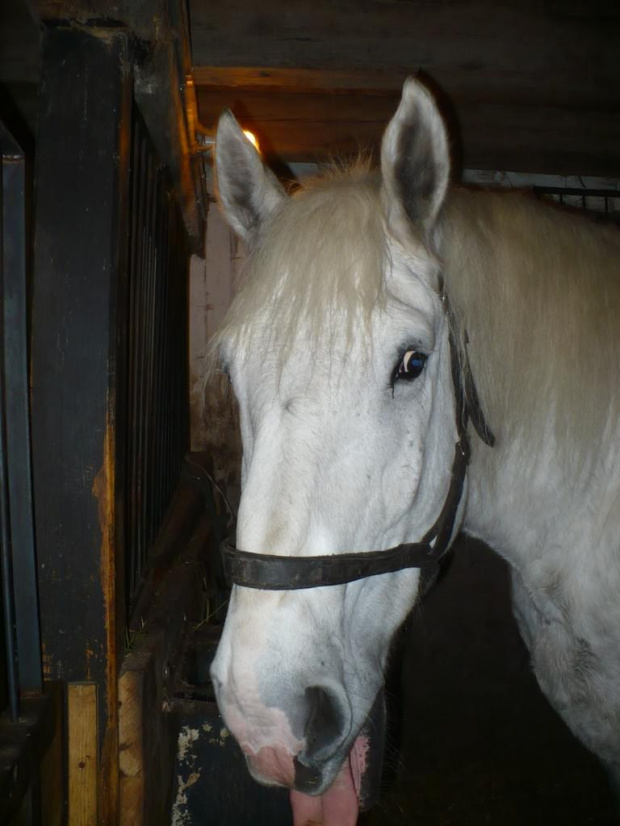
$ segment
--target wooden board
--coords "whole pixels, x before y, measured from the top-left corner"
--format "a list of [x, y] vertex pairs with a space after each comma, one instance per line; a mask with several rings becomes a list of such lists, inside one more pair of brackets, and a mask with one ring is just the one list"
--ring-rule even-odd
[[468, 0], [441, 0], [386, 2], [382, 0], [347, 0], [335, 4], [329, 0], [266, 0], [258, 5], [252, 0], [234, 0], [215, 4], [207, 0], [190, 0], [193, 62], [196, 67], [270, 67], [340, 71], [362, 70], [374, 72], [411, 71], [419, 67], [433, 74], [445, 70], [462, 77], [481, 90], [499, 83], [508, 99], [520, 89], [541, 90], [541, 100], [551, 85], [576, 99], [597, 100], [601, 94], [617, 94], [620, 68], [616, 55], [619, 43], [620, 6], [613, 0], [557, 0], [551, 3], [516, 0]]
[[98, 802], [97, 798], [98, 778], [98, 763], [97, 686], [92, 683], [70, 683], [67, 687], [68, 721], [68, 765], [69, 787], [68, 821], [71, 826], [98, 826]]

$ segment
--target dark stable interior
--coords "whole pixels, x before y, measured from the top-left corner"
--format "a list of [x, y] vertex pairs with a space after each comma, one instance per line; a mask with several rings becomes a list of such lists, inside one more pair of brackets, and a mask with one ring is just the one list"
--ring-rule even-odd
[[393, 728], [387, 749], [384, 793], [378, 806], [360, 819], [360, 826], [447, 826], [489, 824], [496, 826], [577, 826], [615, 824], [613, 799], [599, 761], [578, 742], [541, 693], [531, 669], [528, 654], [510, 610], [510, 585], [508, 564], [482, 544], [461, 536], [456, 542], [449, 569], [406, 623], [402, 637], [402, 664], [396, 654], [390, 693], [393, 705], [401, 711], [393, 716]]

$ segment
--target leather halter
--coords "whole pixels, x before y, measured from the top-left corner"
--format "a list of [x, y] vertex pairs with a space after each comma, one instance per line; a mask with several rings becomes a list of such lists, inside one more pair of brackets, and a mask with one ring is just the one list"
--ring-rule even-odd
[[[451, 544], [455, 522], [464, 487], [466, 471], [470, 456], [469, 438], [466, 431], [469, 418], [482, 440], [489, 446], [493, 446], [495, 439], [484, 418], [468, 363], [461, 364], [450, 324], [449, 334], [452, 376], [454, 391], [458, 440], [456, 444], [449, 489], [443, 506], [436, 521], [419, 542], [402, 544], [385, 550], [299, 557], [280, 556], [248, 552], [239, 549], [229, 540], [223, 541], [221, 549], [224, 572], [229, 583], [255, 589], [285, 591], [339, 585], [374, 576], [411, 568], [419, 568], [432, 581], [438, 573], [438, 563]], [[467, 392], [466, 398], [461, 377], [463, 371]]]

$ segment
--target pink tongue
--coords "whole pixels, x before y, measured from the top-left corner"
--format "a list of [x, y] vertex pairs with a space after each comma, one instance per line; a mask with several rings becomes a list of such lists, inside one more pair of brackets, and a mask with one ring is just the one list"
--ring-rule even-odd
[[365, 756], [368, 745], [366, 737], [359, 737], [356, 741], [349, 757], [344, 763], [332, 785], [325, 794], [318, 796], [309, 796], [293, 790], [289, 795], [293, 812], [294, 826], [356, 826], [359, 810], [358, 795], [357, 791], [365, 766]]

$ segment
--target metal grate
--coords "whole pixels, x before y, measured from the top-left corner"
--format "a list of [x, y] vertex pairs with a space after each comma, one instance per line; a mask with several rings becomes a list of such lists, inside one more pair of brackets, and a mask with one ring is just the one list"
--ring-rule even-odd
[[127, 496], [125, 529], [126, 553], [126, 596], [128, 611], [137, 596], [147, 558], [178, 480], [181, 464], [187, 443], [187, 255], [184, 230], [178, 206], [170, 190], [167, 171], [160, 163], [138, 110], [134, 106], [130, 178], [130, 229], [128, 275], [128, 317], [127, 424], [126, 447], [127, 474], [126, 485]]
[[547, 198], [559, 204], [592, 213], [595, 217], [605, 220], [620, 222], [620, 191], [608, 189], [588, 189], [561, 187], [534, 186], [534, 191], [537, 196]]
[[12, 721], [18, 720], [20, 695], [24, 692], [41, 692], [42, 686], [36, 567], [32, 502], [29, 419], [27, 303], [26, 290], [26, 202], [25, 159], [22, 151], [4, 125], [0, 121], [0, 147], [2, 158], [0, 177], [0, 283], [2, 312], [0, 316], [0, 519], [3, 649], [0, 667], [0, 712], [8, 706]]

